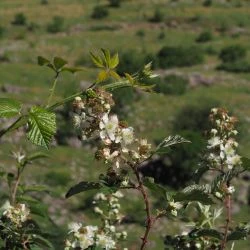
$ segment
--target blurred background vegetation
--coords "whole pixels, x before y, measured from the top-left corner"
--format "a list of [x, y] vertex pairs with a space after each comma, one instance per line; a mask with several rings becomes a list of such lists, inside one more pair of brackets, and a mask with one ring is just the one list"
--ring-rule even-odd
[[[192, 173], [196, 168], [204, 148], [204, 131], [209, 128], [207, 120], [210, 108], [218, 105], [226, 108], [239, 118], [241, 154], [250, 157], [250, 105], [250, 1], [244, 0], [103, 0], [0, 0], [0, 97], [15, 97], [26, 103], [27, 108], [34, 104], [43, 104], [47, 97], [53, 75], [48, 69], [37, 67], [36, 60], [38, 55], [50, 58], [60, 56], [67, 59], [73, 65], [88, 69], [73, 76], [65, 72], [58, 85], [56, 98], [59, 99], [89, 85], [95, 78], [96, 70], [90, 61], [89, 52], [104, 48], [119, 52], [120, 60], [118, 72], [135, 72], [151, 60], [155, 71], [159, 76], [153, 83], [155, 87], [155, 93], [143, 93], [129, 89], [123, 89], [113, 93], [118, 105], [114, 111], [118, 113], [133, 126], [139, 135], [148, 138], [154, 145], [169, 134], [180, 134], [193, 142], [189, 145], [179, 146], [165, 157], [156, 158], [142, 167], [142, 173], [155, 177], [156, 181], [166, 185], [171, 189], [179, 189], [192, 181]], [[96, 218], [91, 209], [91, 201], [92, 193], [84, 194], [65, 201], [64, 195], [70, 186], [82, 180], [92, 180], [105, 170], [101, 164], [94, 161], [92, 145], [82, 144], [75, 135], [70, 122], [70, 107], [66, 106], [58, 110], [58, 132], [48, 161], [43, 161], [31, 167], [24, 181], [28, 183], [46, 183], [51, 191], [39, 197], [50, 211], [51, 217], [40, 224], [46, 229], [58, 250], [63, 248], [63, 239], [70, 221], [96, 222]], [[129, 228], [128, 249], [137, 249], [140, 234], [143, 230], [144, 218], [143, 206], [138, 197], [130, 195], [123, 205], [127, 217], [122, 227]], [[36, 149], [22, 138], [22, 131], [18, 131], [11, 137], [5, 137], [0, 142], [0, 168], [12, 169], [14, 163], [10, 152], [22, 148], [30, 152]], [[237, 182], [238, 192], [233, 211], [236, 220], [249, 221], [250, 204], [249, 175], [243, 175]], [[150, 249], [164, 249], [163, 238], [166, 233], [177, 233], [184, 229], [184, 223], [166, 220], [157, 226], [151, 236]], [[6, 184], [1, 181], [0, 199], [2, 204], [6, 199]], [[238, 243], [234, 249], [249, 249], [250, 241]], [[0, 120], [0, 127], [6, 126], [6, 120]], [[156, 196], [153, 203], [160, 202]]]

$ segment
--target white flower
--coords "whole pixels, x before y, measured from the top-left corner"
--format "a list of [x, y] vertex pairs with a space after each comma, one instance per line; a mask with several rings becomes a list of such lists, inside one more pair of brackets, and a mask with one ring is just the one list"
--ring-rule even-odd
[[210, 148], [215, 147], [221, 144], [221, 141], [219, 137], [215, 136], [216, 137], [212, 137], [209, 141], [208, 139], [208, 144], [207, 148]]
[[241, 164], [241, 158], [240, 156], [236, 154], [237, 155], [229, 156], [228, 155], [226, 162], [228, 165], [228, 169], [232, 169], [235, 165]]
[[121, 198], [125, 196], [119, 191], [117, 191], [111, 195], [113, 195], [113, 196], [117, 198]]
[[103, 214], [103, 210], [102, 210], [98, 207], [94, 207], [94, 212], [98, 214]]
[[197, 243], [195, 244], [196, 248], [199, 248], [197, 249], [201, 248], [201, 244], [200, 243]]
[[98, 234], [97, 237], [96, 242], [97, 246], [100, 246], [106, 250], [115, 249], [115, 245], [116, 245], [115, 241], [110, 237], [106, 235], [102, 234]]
[[[79, 245], [81, 249], [86, 249], [94, 244], [94, 240], [91, 236], [91, 238], [84, 234], [81, 234], [79, 237]], [[75, 247], [77, 247], [76, 245]]]
[[134, 132], [132, 127], [128, 127], [130, 128], [125, 128], [121, 130], [122, 140], [125, 145], [128, 145], [132, 143], [134, 139]]
[[105, 194], [101, 193], [97, 193], [94, 198], [94, 200], [103, 200], [103, 201], [107, 200], [107, 198]]
[[68, 227], [70, 231], [68, 232], [70, 233], [74, 232], [74, 233], [79, 231], [79, 230], [82, 226], [82, 224], [80, 223], [73, 222], [69, 224]]
[[112, 141], [115, 141], [116, 137], [116, 133], [119, 125], [119, 123], [118, 119], [116, 115], [112, 115], [109, 117], [108, 118], [108, 114], [104, 114], [101, 121], [100, 122], [99, 126], [101, 130], [100, 135], [101, 139], [103, 140], [108, 138], [109, 139]]
[[235, 191], [235, 190], [234, 186], [229, 186], [227, 189], [227, 193], [230, 194], [234, 193]]
[[218, 133], [217, 129], [211, 129], [211, 133], [214, 135], [216, 135]]

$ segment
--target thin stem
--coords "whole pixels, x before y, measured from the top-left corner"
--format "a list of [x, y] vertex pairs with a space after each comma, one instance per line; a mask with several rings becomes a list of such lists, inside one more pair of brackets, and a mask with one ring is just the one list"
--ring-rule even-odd
[[139, 184], [137, 188], [141, 193], [143, 197], [145, 205], [146, 215], [147, 215], [146, 224], [146, 228], [144, 234], [144, 236], [140, 239], [142, 239], [142, 243], [140, 249], [140, 250], [144, 250], [146, 246], [148, 241], [148, 237], [153, 224], [155, 220], [152, 218], [151, 213], [150, 205], [147, 192], [146, 191], [144, 186], [139, 172], [137, 168], [135, 167], [133, 167], [133, 170], [136, 176], [138, 183]]
[[58, 79], [59, 75], [59, 72], [56, 72], [56, 75], [54, 79], [53, 85], [50, 91], [50, 95], [48, 99], [47, 106], [45, 107], [49, 107], [52, 99], [54, 95], [56, 86], [57, 84]]
[[12, 190], [11, 199], [12, 206], [13, 205], [15, 205], [16, 199], [17, 190], [20, 182], [21, 174], [22, 170], [21, 172], [20, 168], [18, 168], [16, 180]]
[[226, 244], [229, 230], [229, 228], [231, 220], [231, 195], [229, 194], [228, 193], [225, 199], [226, 218], [226, 222], [225, 226], [224, 237], [221, 243], [221, 250], [224, 250], [226, 248]]

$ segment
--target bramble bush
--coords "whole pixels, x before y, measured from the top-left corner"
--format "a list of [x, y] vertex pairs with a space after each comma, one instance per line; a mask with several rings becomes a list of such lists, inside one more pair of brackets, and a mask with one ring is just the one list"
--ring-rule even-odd
[[[106, 166], [106, 171], [95, 181], [84, 180], [71, 187], [66, 193], [65, 197], [69, 198], [83, 192], [91, 191], [96, 193], [93, 198], [94, 212], [100, 220], [99, 224], [88, 225], [81, 222], [70, 222], [68, 233], [65, 237], [65, 250], [129, 249], [126, 245], [126, 238], [131, 233], [120, 229], [119, 225], [123, 222], [124, 217], [120, 201], [128, 189], [135, 190], [129, 195], [140, 195], [145, 207], [145, 227], [138, 250], [149, 249], [149, 235], [154, 228], [155, 222], [165, 217], [169, 220], [180, 220], [191, 210], [196, 216], [186, 216], [189, 220], [190, 229], [177, 235], [169, 235], [167, 231], [164, 243], [167, 249], [216, 249], [224, 250], [229, 245], [233, 250], [235, 241], [244, 239], [248, 236], [250, 229], [249, 223], [237, 224], [232, 217], [232, 205], [235, 189], [232, 182], [242, 173], [250, 169], [250, 160], [240, 156], [237, 152], [238, 144], [235, 137], [237, 133], [235, 126], [238, 119], [232, 116], [223, 108], [213, 108], [210, 113], [209, 118], [211, 126], [207, 131], [208, 139], [205, 150], [198, 166], [193, 176], [194, 183], [178, 191], [170, 190], [166, 187], [155, 182], [153, 178], [143, 176], [140, 171], [141, 167], [157, 155], [171, 154], [170, 149], [174, 150], [179, 144], [191, 142], [179, 135], [168, 136], [155, 146], [148, 142], [147, 139], [138, 137], [135, 130], [124, 121], [121, 121], [113, 111], [115, 104], [112, 94], [113, 90], [121, 88], [135, 88], [141, 91], [152, 91], [153, 86], [143, 84], [146, 79], [151, 79], [155, 77], [149, 63], [135, 74], [126, 73], [121, 77], [116, 71], [119, 61], [118, 54], [111, 55], [108, 50], [102, 49], [100, 54], [91, 53], [91, 58], [99, 70], [96, 80], [86, 89], [55, 102], [54, 97], [59, 77], [63, 71], [74, 73], [82, 69], [68, 66], [64, 59], [56, 57], [51, 61], [43, 57], [38, 57], [38, 64], [51, 69], [55, 75], [47, 102], [42, 105], [35, 105], [27, 109], [22, 108], [22, 104], [14, 98], [0, 98], [0, 118], [15, 118], [14, 122], [0, 132], [0, 138], [21, 127], [25, 127], [26, 136], [31, 143], [49, 150], [51, 142], [57, 130], [56, 117], [57, 108], [66, 104], [72, 104], [72, 122], [76, 133], [83, 142], [93, 141], [95, 145], [95, 159]], [[45, 187], [36, 185], [26, 185], [22, 182], [22, 178], [29, 170], [31, 163], [39, 159], [48, 157], [39, 151], [34, 153], [15, 152], [13, 155], [16, 160], [16, 168], [11, 172], [10, 168], [1, 172], [1, 178], [6, 181], [9, 192], [8, 198], [0, 210], [0, 225], [1, 249], [55, 249], [51, 242], [47, 232], [42, 229], [35, 219], [37, 214], [47, 215], [47, 211], [39, 200], [31, 196], [30, 192], [43, 192]], [[160, 196], [161, 201], [156, 208], [151, 204], [151, 194]], [[206, 183], [206, 175], [210, 175], [210, 181]]]

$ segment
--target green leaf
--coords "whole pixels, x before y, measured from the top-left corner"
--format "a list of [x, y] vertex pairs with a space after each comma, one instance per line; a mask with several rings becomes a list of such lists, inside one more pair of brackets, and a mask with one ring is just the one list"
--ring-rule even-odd
[[249, 171], [250, 171], [250, 159], [246, 157], [242, 157], [241, 159], [242, 163], [242, 166], [244, 170]]
[[54, 249], [54, 248], [51, 242], [46, 239], [43, 237], [39, 235], [33, 234], [32, 237], [33, 241], [38, 245], [45, 248], [42, 249]]
[[26, 157], [27, 162], [28, 161], [32, 161], [38, 159], [47, 158], [50, 156], [47, 154], [43, 152], [39, 151], [37, 152], [36, 152]]
[[54, 64], [56, 70], [58, 71], [62, 69], [63, 67], [63, 65], [64, 67], [67, 63], [68, 62], [63, 59], [59, 57], [55, 57], [53, 61], [53, 65]]
[[110, 55], [110, 51], [106, 49], [104, 49], [102, 48], [101, 50], [103, 54], [105, 62], [107, 67], [110, 68], [111, 59]]
[[237, 229], [228, 235], [227, 240], [228, 241], [232, 241], [245, 239], [248, 235], [249, 232], [246, 230], [238, 228], [239, 229]]
[[49, 191], [48, 187], [44, 186], [36, 185], [32, 185], [34, 186], [27, 186], [23, 187], [23, 191], [26, 192], [49, 192]]
[[196, 201], [201, 203], [205, 205], [209, 205], [214, 204], [213, 200], [212, 199], [208, 193], [206, 191], [204, 186], [193, 185], [191, 186], [186, 188], [180, 192], [177, 192], [174, 196], [174, 201], [191, 202]]
[[168, 152], [169, 149], [167, 149], [171, 146], [182, 143], [189, 143], [191, 142], [178, 135], [174, 135], [176, 136], [169, 136], [162, 141], [157, 147], [155, 153], [159, 153], [162, 154], [166, 152]]
[[90, 52], [91, 58], [93, 62], [97, 67], [104, 68], [104, 65], [102, 60], [100, 56], [95, 55], [94, 53]]
[[145, 186], [152, 191], [157, 194], [163, 197], [164, 198], [166, 198], [166, 194], [167, 190], [162, 186], [154, 182], [154, 179], [149, 177], [145, 177], [143, 181], [144, 186]]
[[54, 113], [50, 112], [43, 108], [39, 107], [34, 107], [30, 110], [29, 114], [29, 118], [28, 122], [29, 126], [29, 130], [27, 134], [28, 139], [33, 143], [37, 145], [45, 147], [47, 150], [49, 147], [49, 145], [56, 131], [56, 117]]
[[209, 167], [206, 165], [202, 165], [204, 166], [201, 166], [195, 171], [194, 176], [194, 180], [197, 184], [198, 183], [200, 179], [203, 175], [205, 173], [209, 170]]
[[38, 56], [37, 60], [38, 64], [38, 65], [42, 66], [50, 64], [50, 61], [47, 59], [41, 56]]
[[64, 196], [67, 198], [68, 198], [79, 193], [90, 190], [99, 189], [103, 186], [99, 183], [93, 182], [88, 182], [84, 181], [82, 182], [81, 182], [70, 188], [66, 195]]
[[113, 69], [117, 67], [119, 63], [119, 57], [117, 52], [110, 60], [110, 68]]
[[0, 118], [5, 117], [12, 117], [16, 115], [20, 114], [21, 108], [21, 103], [16, 100], [8, 98], [0, 98]]
[[121, 77], [120, 78], [119, 74], [112, 70], [110, 70], [109, 74], [115, 79], [119, 80]]
[[212, 229], [196, 229], [192, 231], [188, 234], [192, 237], [205, 237], [214, 238], [219, 240], [223, 239], [223, 234], [220, 232], [216, 230]]

